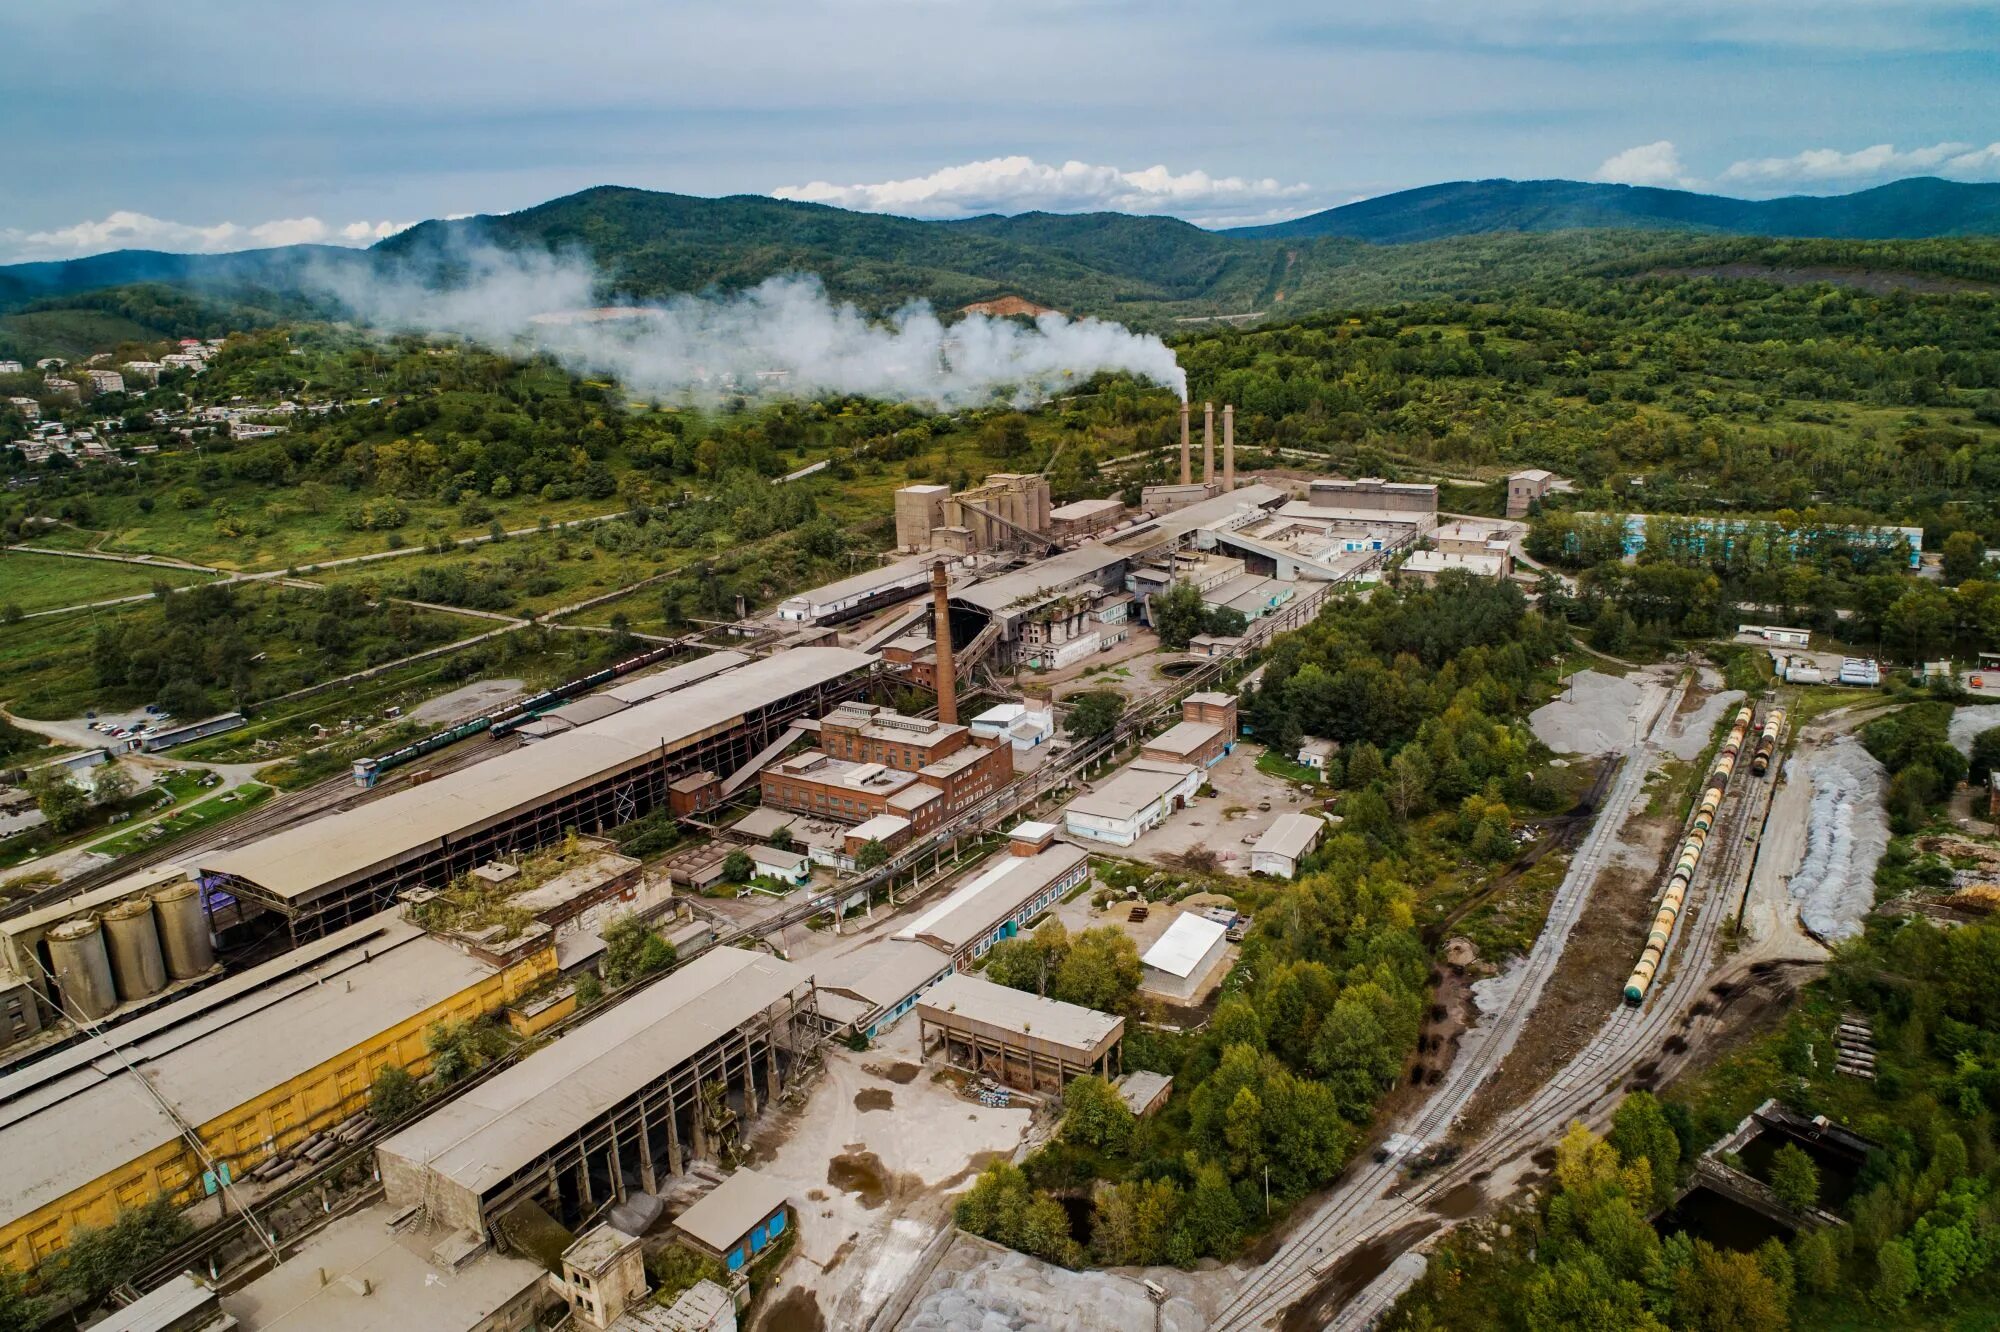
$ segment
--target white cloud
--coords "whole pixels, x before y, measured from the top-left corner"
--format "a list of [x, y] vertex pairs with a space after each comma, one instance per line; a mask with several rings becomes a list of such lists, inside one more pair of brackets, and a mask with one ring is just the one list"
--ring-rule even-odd
[[365, 245], [407, 228], [411, 223], [357, 221], [338, 226], [314, 217], [278, 219], [252, 224], [225, 222], [203, 225], [176, 222], [129, 210], [118, 210], [101, 219], [83, 221], [70, 226], [36, 231], [0, 228], [0, 255], [11, 261], [67, 259], [119, 249], [149, 249], [183, 253], [213, 253], [307, 243]]
[[1902, 151], [1889, 144], [1879, 144], [1852, 151], [1829, 148], [1808, 149], [1791, 156], [1741, 160], [1729, 166], [1720, 176], [1723, 181], [1761, 185], [1801, 182], [1854, 181], [1922, 173], [1979, 178], [2000, 175], [2000, 142], [1979, 149], [1970, 144], [1949, 141]]
[[1233, 225], [1247, 220], [1268, 221], [1277, 210], [1270, 205], [1310, 194], [1306, 184], [1285, 185], [1273, 178], [1216, 177], [1198, 169], [1177, 175], [1161, 164], [1135, 171], [1071, 160], [1058, 166], [1016, 155], [943, 168], [925, 176], [874, 183], [842, 185], [822, 181], [772, 190], [775, 197], [920, 218], [945, 218], [1039, 210], [1068, 213], [1108, 210], [1132, 213], [1168, 213], [1213, 225]]
[[1594, 173], [1593, 179], [1607, 183], [1674, 188], [1692, 188], [1698, 183], [1688, 172], [1678, 155], [1675, 145], [1668, 139], [1626, 149], [1605, 160]]

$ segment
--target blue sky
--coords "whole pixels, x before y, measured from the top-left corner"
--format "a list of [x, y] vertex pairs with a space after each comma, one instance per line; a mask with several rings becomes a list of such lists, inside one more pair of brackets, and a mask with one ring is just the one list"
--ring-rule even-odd
[[453, 0], [348, 0], [314, 7], [285, 0], [76, 0], [0, 9], [0, 260], [55, 258], [129, 245], [208, 251], [308, 239], [357, 244], [424, 217], [516, 209], [593, 184], [615, 183], [700, 194], [769, 193], [930, 217], [1041, 208], [1166, 212], [1212, 226], [1267, 220], [1439, 180], [1497, 176], [1608, 179], [1755, 195], [1840, 192], [1915, 173], [2000, 181], [2000, 7], [1991, 0], [1320, 0]]

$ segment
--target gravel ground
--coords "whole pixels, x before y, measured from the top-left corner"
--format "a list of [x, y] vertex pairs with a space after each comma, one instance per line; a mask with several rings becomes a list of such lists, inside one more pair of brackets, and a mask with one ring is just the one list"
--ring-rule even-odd
[[1676, 758], [1685, 761], [1698, 758], [1714, 735], [1718, 722], [1736, 708], [1746, 696], [1742, 690], [1727, 690], [1709, 696], [1696, 708], [1677, 718], [1663, 746]]
[[1637, 718], [1643, 713], [1650, 715], [1650, 703], [1664, 686], [1649, 673], [1615, 677], [1587, 669], [1574, 673], [1565, 694], [1531, 714], [1529, 723], [1537, 737], [1558, 753], [1593, 754], [1629, 751], [1637, 742]]
[[1169, 1287], [1169, 1297], [1156, 1311], [1140, 1278], [1108, 1272], [1072, 1272], [961, 1234], [940, 1261], [926, 1289], [899, 1325], [899, 1332], [1103, 1332], [1157, 1328], [1164, 1332], [1199, 1332], [1207, 1323], [1201, 1312], [1176, 1287], [1183, 1285], [1184, 1273], [1146, 1273]]
[[1889, 830], [1883, 800], [1885, 775], [1883, 767], [1854, 737], [1842, 736], [1803, 760], [1804, 773], [1787, 776], [1811, 783], [1811, 800], [1804, 855], [1789, 887], [1803, 923], [1811, 933], [1822, 940], [1835, 941], [1855, 936], [1874, 900], [1874, 871], [1887, 845]]
[[1959, 706], [1954, 712], [1949, 723], [1949, 739], [1963, 753], [1969, 755], [1974, 738], [1982, 732], [1993, 727], [2000, 727], [2000, 707], [1988, 705]]
[[480, 715], [517, 698], [523, 692], [523, 680], [508, 678], [474, 682], [425, 701], [411, 712], [412, 719], [425, 722], [454, 720]]

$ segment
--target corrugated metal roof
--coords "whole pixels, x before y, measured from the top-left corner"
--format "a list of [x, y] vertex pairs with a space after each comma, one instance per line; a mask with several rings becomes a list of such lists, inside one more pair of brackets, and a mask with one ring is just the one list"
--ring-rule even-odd
[[1215, 724], [1183, 720], [1160, 735], [1143, 742], [1142, 749], [1159, 751], [1176, 755], [1191, 755], [1223, 735], [1222, 727]]
[[1181, 978], [1187, 978], [1209, 951], [1227, 932], [1223, 924], [1191, 912], [1182, 912], [1142, 957], [1142, 964]]
[[1253, 848], [1255, 852], [1279, 855], [1295, 861], [1310, 851], [1324, 831], [1325, 822], [1314, 816], [1293, 812], [1287, 812], [1278, 816], [1259, 837]]
[[558, 792], [651, 762], [661, 750], [692, 743], [733, 726], [747, 713], [871, 665], [876, 658], [850, 649], [809, 646], [764, 659], [630, 708], [593, 725], [563, 733], [351, 809], [284, 830], [245, 845], [205, 855], [199, 862], [202, 873], [230, 873], [281, 897], [300, 901], [540, 804]]
[[509, 1178], [545, 1151], [811, 981], [804, 968], [733, 946], [713, 949], [384, 1142], [379, 1152], [421, 1166], [478, 1196]]
[[918, 1002], [919, 1013], [930, 1012], [934, 1019], [953, 1015], [1082, 1051], [1094, 1051], [1121, 1031], [1125, 1019], [1082, 1006], [1053, 1000], [966, 975], [953, 974], [926, 992]]
[[1131, 818], [1179, 786], [1195, 770], [1189, 765], [1140, 759], [1131, 763], [1093, 791], [1080, 794], [1065, 807], [1067, 812], [1112, 819]]
[[[111, 1029], [107, 1036], [188, 1122], [200, 1126], [490, 977], [493, 970], [390, 913], [383, 913]], [[180, 1135], [178, 1125], [99, 1040], [69, 1047], [0, 1079], [0, 1220], [13, 1221]]]
[[1012, 916], [1021, 906], [1087, 858], [1085, 850], [1060, 842], [1032, 856], [1020, 856], [1004, 849], [969, 880], [897, 932], [896, 939], [933, 938], [954, 951]]
[[714, 1250], [728, 1251], [752, 1229], [788, 1202], [788, 1193], [781, 1184], [749, 1167], [741, 1167], [676, 1218], [673, 1226]]
[[889, 939], [874, 942], [843, 956], [813, 967], [820, 989], [847, 995], [868, 1005], [868, 1013], [891, 1007], [950, 969], [953, 964], [949, 957], [922, 943]]

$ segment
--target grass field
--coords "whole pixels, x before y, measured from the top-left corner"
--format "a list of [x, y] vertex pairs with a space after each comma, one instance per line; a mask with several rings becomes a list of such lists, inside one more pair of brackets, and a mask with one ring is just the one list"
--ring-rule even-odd
[[8, 551], [0, 553], [0, 608], [17, 609], [25, 613], [147, 593], [157, 584], [180, 586], [206, 580], [209, 576], [188, 570], [149, 567], [115, 562]]
[[257, 783], [249, 783], [230, 791], [222, 792], [170, 813], [152, 823], [132, 829], [92, 848], [95, 852], [116, 857], [176, 840], [194, 831], [249, 810], [274, 794], [274, 787]]

